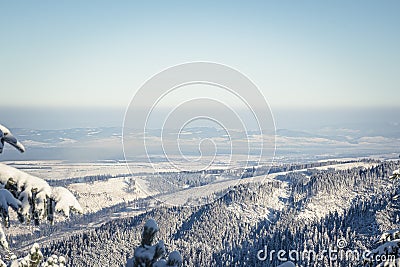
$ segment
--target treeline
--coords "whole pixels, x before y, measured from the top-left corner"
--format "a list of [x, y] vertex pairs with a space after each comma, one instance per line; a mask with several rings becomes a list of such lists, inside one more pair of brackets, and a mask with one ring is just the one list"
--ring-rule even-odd
[[76, 177], [63, 179], [51, 180], [45, 180], [52, 186], [66, 186], [75, 183], [93, 183], [97, 181], [105, 181], [112, 178], [118, 178], [131, 177], [132, 175], [128, 173], [124, 174], [119, 174], [115, 175], [107, 174], [89, 175], [80, 177]]

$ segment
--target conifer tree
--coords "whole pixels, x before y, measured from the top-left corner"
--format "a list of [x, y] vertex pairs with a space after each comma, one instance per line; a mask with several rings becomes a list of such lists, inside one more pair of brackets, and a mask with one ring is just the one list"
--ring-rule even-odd
[[159, 230], [157, 223], [154, 219], [149, 219], [145, 224], [143, 229], [142, 236], [141, 245], [135, 249], [134, 254], [134, 258], [128, 260], [127, 267], [178, 267], [182, 266], [182, 257], [179, 252], [175, 251], [171, 252], [166, 258], [166, 251], [164, 241], [160, 240], [156, 245], [152, 245], [156, 235]]

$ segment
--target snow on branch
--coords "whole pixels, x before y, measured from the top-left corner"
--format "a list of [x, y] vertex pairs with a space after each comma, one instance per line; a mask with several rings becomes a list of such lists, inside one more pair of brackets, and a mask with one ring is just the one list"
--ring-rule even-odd
[[4, 145], [4, 143], [7, 143], [11, 145], [17, 149], [22, 153], [25, 152], [25, 149], [23, 145], [14, 137], [9, 129], [4, 126], [0, 124], [0, 153], [2, 153]]
[[26, 173], [7, 165], [0, 163], [0, 186], [4, 188], [0, 190], [0, 209], [3, 216], [3, 223], [8, 228], [8, 206], [12, 207], [16, 211], [21, 222], [29, 222], [33, 219], [35, 224], [39, 224], [40, 220], [46, 218], [51, 222], [53, 222], [55, 211], [59, 212], [68, 217], [71, 211], [75, 211], [79, 213], [83, 212], [82, 208], [75, 197], [68, 189], [61, 187], [52, 188], [45, 180]]
[[69, 217], [70, 213], [70, 211], [74, 211], [79, 213], [82, 214], [83, 210], [81, 206], [73, 194], [67, 189], [63, 187], [54, 187], [52, 191], [52, 193], [51, 198], [55, 200], [56, 205], [55, 206], [55, 210], [62, 213], [67, 217]]
[[388, 177], [391, 179], [395, 179], [400, 178], [400, 169], [393, 171], [392, 176]]

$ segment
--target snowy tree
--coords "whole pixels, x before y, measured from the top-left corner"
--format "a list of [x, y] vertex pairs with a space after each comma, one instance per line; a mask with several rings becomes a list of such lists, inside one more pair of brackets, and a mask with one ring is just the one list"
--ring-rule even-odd
[[131, 193], [135, 193], [137, 189], [136, 186], [136, 179], [133, 177], [127, 177], [124, 179], [125, 187], [125, 191]]
[[10, 262], [9, 266], [14, 267], [35, 267], [39, 266], [40, 262], [42, 261], [43, 257], [42, 253], [41, 253], [39, 245], [36, 242], [32, 247], [29, 252], [25, 257], [17, 259], [13, 258], [11, 260], [11, 264]]
[[62, 267], [66, 266], [66, 260], [64, 256], [62, 256], [52, 255], [45, 261], [41, 264], [41, 267]]
[[35, 242], [25, 257], [18, 258], [13, 254], [8, 264], [4, 263], [0, 258], [0, 267], [57, 267], [65, 267], [67, 262], [64, 256], [52, 255], [43, 261], [43, 255], [38, 244]]
[[26, 173], [7, 165], [0, 163], [0, 187], [4, 187], [0, 191], [0, 212], [3, 219], [3, 224], [9, 228], [9, 207], [16, 211], [19, 219], [21, 223], [30, 223], [33, 219], [34, 225], [39, 225], [42, 220], [46, 219], [53, 224], [55, 212], [59, 212], [68, 217], [71, 210], [79, 213], [83, 212], [82, 208], [72, 193], [64, 187], [56, 187], [52, 188], [45, 180]]
[[[54, 217], [56, 211], [69, 218], [71, 210], [79, 213], [83, 212], [82, 208], [72, 193], [64, 187], [56, 187], [52, 188], [46, 181], [38, 177], [28, 174], [10, 166], [0, 163], [0, 213], [3, 224], [7, 229], [10, 225], [9, 212], [10, 208], [15, 211], [20, 222], [29, 224], [32, 220], [35, 225], [39, 225], [41, 221], [47, 219], [50, 223], [54, 223]], [[6, 252], [5, 259], [9, 265], [0, 260], [0, 266], [33, 266], [31, 267], [39, 266], [43, 258], [38, 245], [35, 244], [27, 256], [16, 260], [15, 255], [11, 252], [2, 226], [0, 224], [0, 247]], [[4, 143], [10, 144], [21, 152], [25, 152], [25, 148], [12, 134], [6, 127], [0, 124], [0, 154], [3, 151]], [[53, 257], [45, 262], [43, 266], [62, 266], [65, 262], [65, 258], [61, 257], [56, 259], [58, 264], [54, 265], [56, 257]]]
[[145, 224], [143, 229], [142, 236], [141, 245], [135, 249], [134, 254], [134, 258], [128, 260], [126, 267], [180, 267], [183, 261], [181, 256], [179, 252], [174, 251], [169, 254], [167, 259], [165, 259], [166, 250], [164, 245], [164, 241], [160, 240], [157, 244], [153, 245], [152, 246], [155, 236], [159, 230], [157, 223], [154, 219], [149, 219]]
[[[374, 264], [378, 267], [391, 266], [395, 267], [400, 265], [400, 229], [393, 229], [383, 233], [377, 241], [378, 246], [373, 250], [371, 252], [370, 259], [374, 259], [378, 254], [382, 259], [386, 259], [376, 265], [374, 261], [375, 260], [366, 260], [366, 264], [370, 266], [374, 266]], [[388, 178], [392, 179], [396, 179], [400, 178], [400, 169], [393, 171], [392, 175]], [[390, 258], [389, 256], [393, 256], [395, 258]]]

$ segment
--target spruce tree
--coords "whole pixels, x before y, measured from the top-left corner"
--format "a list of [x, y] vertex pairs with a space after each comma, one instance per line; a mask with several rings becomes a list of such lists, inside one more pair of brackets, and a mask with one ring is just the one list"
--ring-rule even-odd
[[160, 231], [156, 221], [153, 219], [148, 219], [143, 227], [141, 245], [135, 249], [134, 254], [134, 258], [128, 259], [126, 267], [178, 267], [182, 266], [182, 257], [179, 252], [175, 251], [171, 252], [166, 258], [166, 251], [164, 243], [162, 239], [154, 245], [153, 244], [156, 234]]

